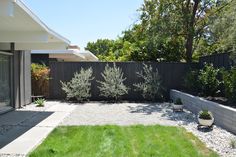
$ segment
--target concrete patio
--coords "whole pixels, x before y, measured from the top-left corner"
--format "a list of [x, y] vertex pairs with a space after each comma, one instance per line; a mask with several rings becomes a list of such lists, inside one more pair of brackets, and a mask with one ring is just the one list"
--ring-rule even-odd
[[42, 142], [54, 128], [58, 126], [64, 119], [66, 117], [75, 109], [75, 105], [71, 104], [67, 104], [55, 102], [47, 102], [45, 107], [39, 108], [33, 104], [21, 109], [14, 111], [10, 112], [0, 116], [0, 156], [25, 156]]

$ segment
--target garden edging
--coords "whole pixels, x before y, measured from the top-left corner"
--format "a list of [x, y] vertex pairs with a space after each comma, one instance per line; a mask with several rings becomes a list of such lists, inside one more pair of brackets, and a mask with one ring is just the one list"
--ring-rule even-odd
[[226, 106], [221, 105], [221, 104], [206, 100], [202, 98], [195, 96], [176, 90], [170, 90], [170, 98], [173, 100], [175, 100], [180, 97], [184, 105], [184, 109], [185, 108], [195, 114], [198, 114], [201, 110], [206, 109], [210, 111], [213, 115], [215, 119], [215, 124], [235, 134], [236, 134], [236, 109], [231, 108]]

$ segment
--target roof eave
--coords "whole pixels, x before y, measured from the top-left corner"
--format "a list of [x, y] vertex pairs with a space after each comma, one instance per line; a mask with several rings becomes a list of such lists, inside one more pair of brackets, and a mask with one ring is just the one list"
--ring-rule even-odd
[[25, 11], [31, 18], [35, 21], [46, 31], [50, 34], [54, 36], [58, 39], [62, 41], [63, 42], [64, 42], [69, 45], [70, 43], [70, 41], [66, 38], [57, 33], [48, 27], [45, 23], [40, 20], [40, 18], [33, 13], [21, 0], [12, 0], [12, 1]]

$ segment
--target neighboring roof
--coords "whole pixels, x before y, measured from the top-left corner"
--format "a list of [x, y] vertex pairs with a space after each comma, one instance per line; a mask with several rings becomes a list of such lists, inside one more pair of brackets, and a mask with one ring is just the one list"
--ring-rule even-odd
[[83, 51], [80, 51], [80, 54], [84, 56], [89, 60], [92, 61], [98, 61], [99, 59], [91, 52], [87, 50]]
[[70, 45], [70, 41], [62, 36], [51, 29], [36, 16], [24, 3], [19, 0], [0, 0], [0, 19], [1, 23], [0, 28], [0, 43], [8, 43], [15, 42], [15, 48], [21, 50], [25, 50], [58, 49], [65, 49]]
[[69, 49], [67, 50], [55, 50], [50, 51], [42, 50], [32, 51], [31, 54], [49, 54], [49, 58], [57, 58], [64, 59], [62, 58], [66, 59], [75, 57], [74, 58], [74, 61], [98, 61], [98, 59], [94, 54], [89, 51], [81, 51], [77, 49]]
[[70, 45], [69, 44], [68, 49], [76, 49], [80, 50], [80, 47], [76, 45]]
[[71, 54], [75, 52], [72, 50], [34, 50], [30, 52], [32, 53], [30, 54]]

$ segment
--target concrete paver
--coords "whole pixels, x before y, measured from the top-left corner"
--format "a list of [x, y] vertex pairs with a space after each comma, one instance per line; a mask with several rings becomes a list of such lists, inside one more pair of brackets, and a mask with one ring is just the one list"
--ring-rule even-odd
[[12, 142], [7, 145], [0, 150], [0, 154], [20, 155], [26, 155], [41, 143], [53, 129], [52, 127], [34, 127], [16, 139]]
[[25, 156], [42, 142], [54, 128], [58, 126], [76, 107], [74, 104], [69, 105], [65, 103], [53, 102], [47, 102], [45, 106], [46, 107], [38, 108], [33, 104], [18, 110], [0, 116], [0, 156], [8, 157], [15, 156]]

